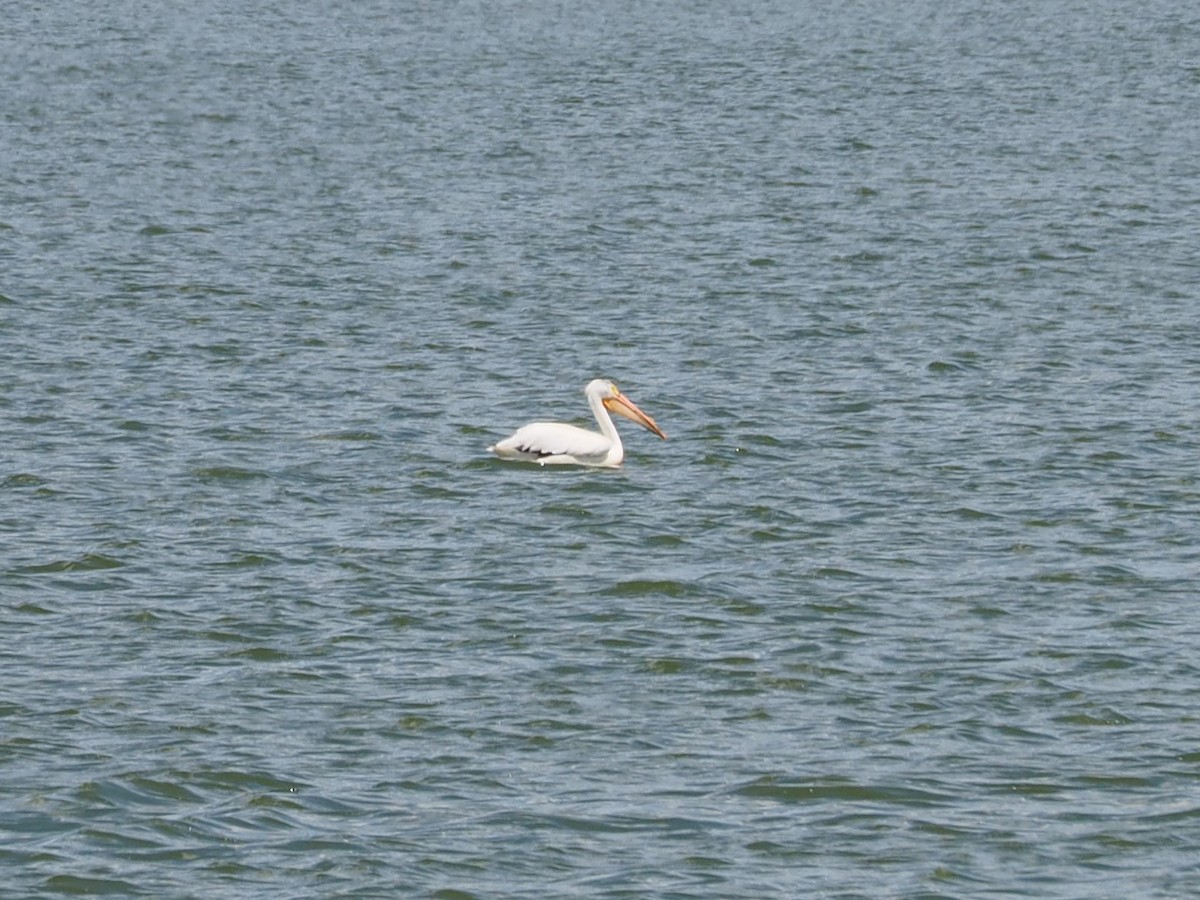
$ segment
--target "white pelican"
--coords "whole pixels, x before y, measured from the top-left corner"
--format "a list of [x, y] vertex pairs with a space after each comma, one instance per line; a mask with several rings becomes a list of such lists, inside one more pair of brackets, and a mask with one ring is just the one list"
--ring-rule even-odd
[[486, 449], [504, 459], [534, 462], [544, 465], [550, 464], [569, 464], [599, 467], [617, 467], [622, 463], [624, 455], [622, 443], [608, 411], [614, 412], [636, 422], [662, 438], [666, 437], [654, 420], [643, 412], [609, 380], [595, 379], [586, 386], [585, 391], [591, 409], [600, 428], [600, 433], [561, 423], [536, 422], [524, 426], [509, 437]]

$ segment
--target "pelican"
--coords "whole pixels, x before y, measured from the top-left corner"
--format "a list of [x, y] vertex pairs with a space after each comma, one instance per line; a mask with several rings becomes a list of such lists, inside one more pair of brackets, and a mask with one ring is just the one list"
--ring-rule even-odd
[[636, 422], [662, 438], [667, 438], [652, 418], [641, 410], [608, 379], [594, 379], [585, 387], [585, 394], [600, 429], [599, 433], [563, 423], [536, 422], [523, 426], [512, 435], [487, 449], [503, 459], [536, 462], [541, 465], [560, 464], [615, 468], [621, 465], [624, 455], [622, 443], [609, 413], [614, 412]]

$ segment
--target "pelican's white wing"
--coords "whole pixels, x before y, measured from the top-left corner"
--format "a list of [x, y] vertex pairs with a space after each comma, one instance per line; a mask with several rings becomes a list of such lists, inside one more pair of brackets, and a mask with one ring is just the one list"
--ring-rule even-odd
[[604, 435], [571, 425], [560, 423], [535, 422], [522, 427], [509, 437], [488, 448], [502, 458], [524, 460], [548, 464], [613, 465], [608, 456], [614, 444]]

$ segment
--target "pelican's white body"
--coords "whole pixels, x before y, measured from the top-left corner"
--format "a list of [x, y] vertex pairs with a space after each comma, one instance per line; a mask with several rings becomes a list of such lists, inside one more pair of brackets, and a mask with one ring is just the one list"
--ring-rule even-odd
[[535, 462], [541, 465], [577, 465], [612, 468], [620, 466], [624, 457], [622, 442], [609, 414], [608, 407], [664, 437], [653, 420], [643, 413], [609, 381], [597, 378], [587, 385], [585, 394], [600, 429], [599, 433], [563, 423], [535, 422], [522, 427], [509, 437], [487, 448], [503, 459]]
[[522, 427], [511, 436], [489, 448], [502, 458], [535, 462], [542, 464], [570, 464], [603, 467], [617, 467], [622, 463], [624, 454], [620, 438], [610, 421], [611, 437], [564, 423], [536, 422]]

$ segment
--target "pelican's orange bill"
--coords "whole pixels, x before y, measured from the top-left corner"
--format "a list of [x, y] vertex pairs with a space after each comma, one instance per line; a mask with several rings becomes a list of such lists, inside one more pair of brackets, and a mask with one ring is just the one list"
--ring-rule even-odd
[[654, 433], [662, 439], [667, 439], [666, 435], [652, 418], [641, 410], [636, 404], [625, 395], [619, 391], [613, 396], [604, 398], [603, 402], [606, 408], [641, 425]]

